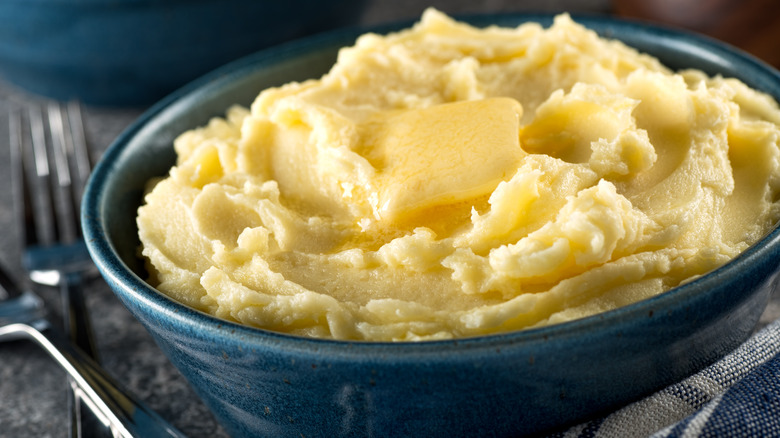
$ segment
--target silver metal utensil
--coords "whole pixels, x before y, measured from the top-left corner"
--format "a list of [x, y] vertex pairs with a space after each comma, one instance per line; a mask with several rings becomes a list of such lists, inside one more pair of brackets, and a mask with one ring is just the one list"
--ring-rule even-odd
[[77, 347], [68, 341], [46, 318], [46, 311], [41, 299], [31, 291], [21, 289], [11, 278], [4, 267], [0, 266], [0, 342], [25, 339], [33, 341], [43, 348], [69, 375], [75, 383], [78, 395], [110, 430], [113, 436], [126, 438], [139, 437], [183, 437], [185, 436], [142, 402], [134, 397], [118, 383], [92, 359], [87, 356]]
[[[26, 115], [16, 111], [9, 116], [12, 169], [12, 181], [15, 205], [21, 231], [23, 252], [22, 263], [33, 283], [60, 287], [66, 335], [85, 353], [98, 362], [98, 354], [81, 286], [84, 273], [95, 270], [80, 234], [79, 213], [81, 193], [91, 168], [79, 103], [73, 101], [66, 106], [52, 101], [43, 107], [30, 106]], [[73, 389], [69, 402], [71, 438], [79, 438], [86, 435], [93, 437], [107, 436], [106, 430], [99, 425], [81, 403], [75, 383], [71, 382]]]

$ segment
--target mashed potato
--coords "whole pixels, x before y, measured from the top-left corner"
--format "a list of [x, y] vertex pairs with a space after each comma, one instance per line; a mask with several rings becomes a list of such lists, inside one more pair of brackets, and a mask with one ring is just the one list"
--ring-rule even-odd
[[775, 101], [734, 79], [707, 76], [699, 71], [672, 72], [652, 58], [615, 41], [605, 40], [561, 14], [548, 30], [532, 22], [512, 29], [494, 27], [477, 29], [429, 9], [413, 28], [385, 36], [367, 34], [339, 53], [338, 62], [322, 78], [265, 90], [248, 109], [236, 107], [209, 125], [183, 133], [174, 143], [179, 160], [168, 177], [156, 184], [137, 215], [140, 238], [155, 286], [178, 301], [225, 319], [276, 331], [322, 338], [382, 341], [422, 340], [473, 336], [548, 325], [607, 311], [661, 293], [722, 265], [760, 238], [778, 219], [780, 109]]

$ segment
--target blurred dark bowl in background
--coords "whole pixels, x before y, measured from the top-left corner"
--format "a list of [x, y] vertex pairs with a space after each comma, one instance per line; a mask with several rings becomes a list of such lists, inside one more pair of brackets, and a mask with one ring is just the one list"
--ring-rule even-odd
[[141, 106], [154, 102], [184, 84], [225, 63], [268, 46], [325, 30], [357, 23], [363, 8], [364, 0], [290, 0], [279, 2], [248, 0], [1, 0], [0, 5], [0, 77], [28, 91], [56, 99], [79, 99], [89, 104], [109, 106]]

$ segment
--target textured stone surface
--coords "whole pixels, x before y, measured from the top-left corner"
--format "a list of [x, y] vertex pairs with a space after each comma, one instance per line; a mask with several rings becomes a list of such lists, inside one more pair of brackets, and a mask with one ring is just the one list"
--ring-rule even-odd
[[[166, 359], [140, 324], [130, 315], [102, 281], [96, 276], [85, 285], [102, 362], [111, 374], [189, 437], [222, 437], [227, 436], [178, 372]], [[30, 343], [20, 341], [0, 346], [0, 436], [17, 437], [66, 437], [67, 411], [66, 375], [37, 347]], [[439, 0], [429, 3], [451, 14], [489, 12], [512, 10], [604, 12], [609, 4], [603, 0], [575, 1], [557, 1], [553, 0], [522, 2], [499, 0], [476, 2]], [[99, 158], [100, 154], [120, 132], [140, 114], [140, 109], [85, 108], [88, 135], [94, 157]], [[0, 82], [0, 187], [6, 187], [10, 185], [7, 114], [11, 109], [30, 104], [38, 99], [15, 90], [10, 84]], [[0, 190], [0, 229], [7, 230], [0, 234], [0, 261], [14, 272], [21, 272], [19, 259], [20, 249], [13, 217], [12, 200], [8, 190]], [[411, 0], [372, 1], [364, 15], [364, 24], [373, 24], [385, 21], [416, 18], [423, 8], [422, 3]], [[762, 320], [762, 324], [780, 317], [780, 296], [776, 293]], [[40, 293], [50, 305], [57, 319], [59, 307], [56, 290], [41, 288]]]
[[[102, 280], [96, 274], [85, 283], [85, 290], [96, 336], [97, 345], [103, 365], [113, 376], [186, 434], [193, 437], [218, 437], [226, 435], [183, 378], [164, 356], [148, 334], [121, 304]], [[39, 348], [30, 342], [18, 341], [0, 346], [0, 437], [67, 437], [67, 386], [65, 373]], [[95, 159], [117, 135], [140, 114], [140, 110], [114, 110], [85, 108], [84, 116], [87, 124], [87, 134]], [[10, 192], [4, 189], [0, 194], [0, 228], [7, 231], [0, 235], [0, 261], [14, 273], [21, 273], [17, 226], [13, 217], [13, 204]], [[0, 152], [0, 183], [4, 188], [10, 185], [9, 162], [7, 114], [9, 110], [33, 102], [36, 98], [19, 93], [6, 83], [0, 83], [0, 140]], [[36, 291], [43, 297], [51, 310], [53, 320], [59, 320], [59, 301], [57, 288], [36, 287]]]

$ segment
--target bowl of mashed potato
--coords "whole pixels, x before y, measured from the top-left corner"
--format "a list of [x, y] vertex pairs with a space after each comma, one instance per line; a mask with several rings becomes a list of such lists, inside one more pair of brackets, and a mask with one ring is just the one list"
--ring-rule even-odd
[[343, 30], [266, 50], [231, 64], [174, 93], [147, 112], [110, 147], [95, 170], [86, 191], [83, 218], [89, 250], [107, 281], [233, 436], [513, 436], [550, 431], [611, 410], [691, 374], [734, 348], [750, 335], [774, 288], [780, 259], [780, 145], [780, 73], [728, 45], [696, 35], [608, 18], [537, 15], [500, 15], [457, 21], [431, 8], [415, 23], [377, 28], [370, 32]]

